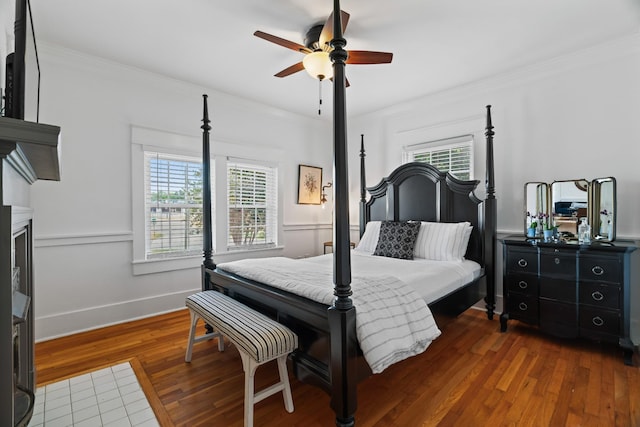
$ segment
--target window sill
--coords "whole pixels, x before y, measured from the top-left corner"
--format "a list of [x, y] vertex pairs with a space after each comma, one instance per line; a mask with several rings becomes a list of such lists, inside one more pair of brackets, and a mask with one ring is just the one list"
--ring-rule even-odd
[[[141, 275], [173, 271], [186, 269], [199, 268], [202, 264], [203, 257], [199, 254], [198, 256], [144, 260], [134, 260], [132, 264], [134, 276]], [[228, 262], [248, 258], [257, 258], [271, 256], [280, 256], [285, 246], [275, 246], [277, 247], [242, 250], [238, 250], [222, 252], [217, 252], [213, 254], [214, 262], [219, 263]]]

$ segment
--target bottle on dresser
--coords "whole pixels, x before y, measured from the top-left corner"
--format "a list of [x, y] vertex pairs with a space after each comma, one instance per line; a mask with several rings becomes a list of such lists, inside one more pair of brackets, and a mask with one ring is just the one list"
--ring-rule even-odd
[[591, 227], [590, 226], [587, 222], [587, 218], [582, 218], [581, 221], [580, 225], [578, 227], [578, 242], [581, 244], [590, 244]]

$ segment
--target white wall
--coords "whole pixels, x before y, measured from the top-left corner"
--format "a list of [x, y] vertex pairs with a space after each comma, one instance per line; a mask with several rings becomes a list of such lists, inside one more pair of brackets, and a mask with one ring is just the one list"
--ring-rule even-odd
[[[640, 238], [640, 143], [638, 139], [640, 132], [640, 35], [618, 40], [523, 69], [419, 99], [413, 102], [394, 106], [382, 111], [351, 120], [350, 129], [365, 133], [368, 154], [367, 177], [369, 185], [376, 183], [400, 163], [402, 145], [473, 132], [476, 136], [475, 178], [484, 183], [485, 167], [483, 126], [485, 105], [491, 104], [494, 130], [496, 194], [498, 206], [498, 232], [523, 233], [524, 183], [530, 181], [551, 182], [555, 180], [614, 176], [617, 180], [617, 237]], [[352, 141], [359, 137], [354, 133], [349, 135]], [[500, 245], [496, 256], [501, 257]]]
[[[257, 253], [253, 256], [263, 256], [267, 253], [293, 257], [315, 255], [322, 252], [322, 242], [329, 239], [330, 210], [324, 212], [319, 206], [297, 205], [298, 163], [323, 167], [326, 181], [331, 178], [331, 122], [306, 118], [215, 91], [83, 55], [54, 46], [41, 44], [39, 48], [42, 74], [40, 121], [62, 126], [61, 182], [36, 182], [32, 189], [35, 243], [36, 335], [39, 340], [183, 307], [185, 296], [199, 289], [201, 259], [197, 257], [189, 261], [190, 268], [152, 274], [134, 275], [132, 265], [133, 230], [132, 203], [143, 194], [132, 194], [132, 126], [154, 129], [187, 136], [196, 146], [188, 148], [201, 152], [202, 93], [209, 94], [209, 112], [212, 123], [212, 151], [216, 152], [216, 143], [236, 144], [285, 153], [280, 161], [284, 248], [277, 251]], [[214, 257], [218, 263], [232, 257]]]

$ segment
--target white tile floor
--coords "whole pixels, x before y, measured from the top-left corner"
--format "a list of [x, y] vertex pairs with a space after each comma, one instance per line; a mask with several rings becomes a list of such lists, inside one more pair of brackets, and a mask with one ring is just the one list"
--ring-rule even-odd
[[127, 362], [47, 385], [37, 390], [33, 415], [28, 427], [102, 427], [154, 427], [159, 425], [133, 370], [131, 365]]

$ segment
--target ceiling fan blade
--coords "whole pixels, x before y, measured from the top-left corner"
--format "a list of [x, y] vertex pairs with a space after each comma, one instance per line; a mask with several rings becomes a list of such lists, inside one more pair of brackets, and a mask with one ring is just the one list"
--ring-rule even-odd
[[300, 71], [304, 70], [303, 62], [299, 62], [285, 69], [274, 75], [274, 76], [279, 77], [285, 77]]
[[309, 53], [312, 51], [304, 46], [300, 44], [266, 33], [258, 30], [254, 32], [254, 36], [258, 37], [271, 42], [289, 49], [304, 53]]
[[393, 55], [392, 53], [384, 52], [366, 51], [352, 50], [348, 50], [348, 58], [346, 62], [348, 64], [372, 64], [391, 63]]
[[[330, 43], [334, 36], [333, 27], [333, 11], [329, 16], [323, 28], [319, 37], [319, 48], [322, 49], [325, 45]], [[341, 16], [342, 32], [344, 33], [346, 29], [349, 20], [350, 14], [344, 11], [341, 11]]]

